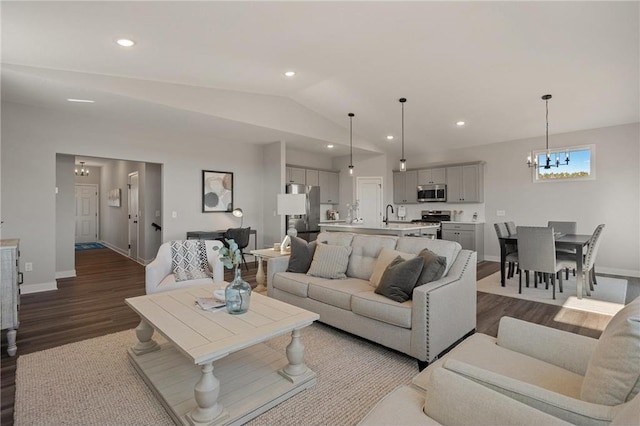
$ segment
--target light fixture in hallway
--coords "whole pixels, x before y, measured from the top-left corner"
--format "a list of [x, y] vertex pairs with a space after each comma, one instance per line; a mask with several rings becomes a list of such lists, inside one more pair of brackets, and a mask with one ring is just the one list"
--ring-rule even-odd
[[81, 161], [80, 162], [81, 167], [80, 170], [76, 167], [75, 170], [75, 175], [80, 176], [88, 176], [89, 174], [89, 169], [84, 167], [85, 162]]

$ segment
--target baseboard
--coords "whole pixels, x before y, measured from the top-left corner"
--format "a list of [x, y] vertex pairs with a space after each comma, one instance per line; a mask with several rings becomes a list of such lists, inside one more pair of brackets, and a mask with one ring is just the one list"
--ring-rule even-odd
[[124, 256], [129, 258], [128, 250], [124, 250], [110, 243], [103, 240], [98, 241], [108, 248]]
[[75, 270], [63, 271], [59, 271], [55, 273], [55, 278], [58, 279], [67, 278], [71, 278], [76, 277], [76, 270], [74, 269]]
[[57, 290], [57, 284], [54, 280], [54, 282], [45, 283], [29, 284], [20, 284], [20, 294], [27, 294], [43, 292]]
[[[596, 273], [600, 273], [618, 276], [625, 277], [640, 277], [640, 271], [636, 270], [630, 270], [618, 268], [611, 268], [609, 267], [599, 266], [596, 261]], [[500, 256], [485, 256], [485, 261], [500, 262]]]

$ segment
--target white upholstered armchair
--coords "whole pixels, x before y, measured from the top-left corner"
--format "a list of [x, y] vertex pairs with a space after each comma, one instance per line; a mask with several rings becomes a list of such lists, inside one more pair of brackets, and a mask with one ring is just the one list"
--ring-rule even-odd
[[170, 242], [163, 243], [159, 249], [156, 258], [146, 266], [145, 277], [146, 294], [150, 294], [182, 288], [188, 286], [201, 285], [224, 280], [224, 268], [222, 262], [220, 261], [218, 252], [213, 250], [214, 247], [223, 247], [222, 242], [215, 240], [205, 240], [207, 258], [210, 268], [213, 273], [213, 279], [209, 278], [203, 278], [186, 281], [176, 282], [172, 267], [172, 263], [171, 246]]

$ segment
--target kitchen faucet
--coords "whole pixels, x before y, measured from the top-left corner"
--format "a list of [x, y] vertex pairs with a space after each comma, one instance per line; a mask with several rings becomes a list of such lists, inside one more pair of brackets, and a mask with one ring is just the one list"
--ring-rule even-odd
[[391, 208], [391, 213], [394, 213], [394, 209], [392, 205], [390, 204], [388, 204], [385, 209], [385, 217], [383, 221], [385, 225], [388, 225], [389, 220], [388, 209], [390, 206]]

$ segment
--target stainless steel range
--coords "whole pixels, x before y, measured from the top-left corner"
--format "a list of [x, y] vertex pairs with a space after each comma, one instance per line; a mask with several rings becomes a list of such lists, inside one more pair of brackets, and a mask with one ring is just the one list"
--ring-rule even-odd
[[[440, 225], [442, 221], [451, 221], [451, 210], [422, 210], [421, 213], [421, 218], [412, 220], [412, 223], [429, 224], [436, 224]], [[441, 226], [437, 229], [437, 238], [441, 240]]]

